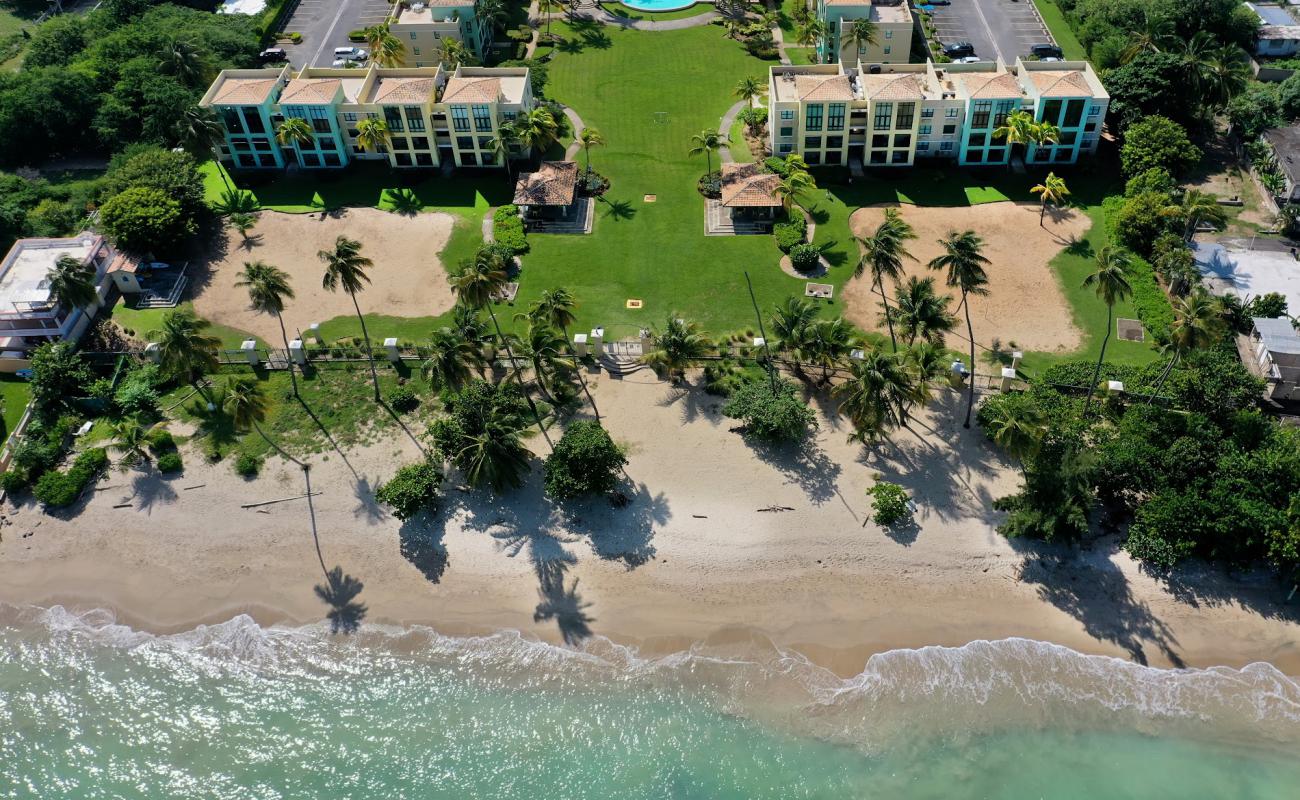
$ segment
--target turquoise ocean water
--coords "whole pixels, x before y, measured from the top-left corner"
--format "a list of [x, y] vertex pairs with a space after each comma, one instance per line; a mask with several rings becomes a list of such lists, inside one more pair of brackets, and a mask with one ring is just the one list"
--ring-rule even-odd
[[1269, 666], [1169, 672], [1026, 640], [978, 642], [962, 647], [895, 651], [875, 656], [860, 675], [845, 680], [758, 639], [649, 659], [597, 638], [580, 651], [564, 650], [506, 633], [476, 638], [446, 638], [426, 629], [387, 630], [371, 625], [347, 640], [328, 636], [322, 628], [262, 629], [246, 617], [168, 637], [134, 632], [98, 615], [0, 607], [0, 798], [867, 798], [1298, 798], [1300, 790], [1300, 685]]

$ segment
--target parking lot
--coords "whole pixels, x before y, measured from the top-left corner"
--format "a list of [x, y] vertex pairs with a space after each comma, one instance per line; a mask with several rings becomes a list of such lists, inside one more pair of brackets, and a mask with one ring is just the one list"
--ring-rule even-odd
[[333, 48], [353, 45], [348, 39], [348, 33], [353, 30], [365, 28], [379, 23], [386, 19], [392, 7], [386, 0], [300, 0], [284, 27], [284, 31], [301, 33], [304, 39], [300, 45], [284, 45], [290, 61], [296, 69], [305, 66], [330, 66], [333, 61]]
[[1030, 0], [953, 0], [950, 6], [935, 6], [932, 17], [939, 40], [944, 44], [963, 41], [973, 43], [978, 58], [991, 61], [1000, 57], [1005, 63], [1013, 64], [1016, 58], [1028, 55], [1031, 45], [1055, 42]]

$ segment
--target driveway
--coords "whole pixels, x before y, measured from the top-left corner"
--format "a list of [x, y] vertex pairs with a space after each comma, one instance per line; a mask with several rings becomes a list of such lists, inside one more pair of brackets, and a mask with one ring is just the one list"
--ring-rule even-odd
[[386, 0], [298, 0], [297, 5], [284, 27], [284, 31], [301, 33], [304, 39], [300, 45], [286, 47], [291, 62], [295, 69], [307, 66], [330, 66], [333, 61], [333, 48], [353, 45], [348, 39], [348, 32], [383, 22], [392, 7]]
[[982, 59], [991, 61], [1000, 57], [1006, 64], [1014, 64], [1016, 58], [1028, 55], [1030, 47], [1035, 44], [1055, 43], [1031, 0], [952, 0], [951, 6], [935, 6], [932, 18], [939, 40], [944, 44], [961, 41], [970, 41], [974, 46], [976, 55]]

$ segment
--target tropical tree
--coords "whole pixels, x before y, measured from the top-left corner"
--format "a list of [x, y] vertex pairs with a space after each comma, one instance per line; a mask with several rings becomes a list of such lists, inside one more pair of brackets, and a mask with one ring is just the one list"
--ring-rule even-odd
[[[282, 315], [286, 300], [291, 300], [295, 297], [288, 274], [279, 268], [260, 261], [245, 262], [243, 271], [238, 273], [236, 287], [247, 288], [252, 309], [258, 313], [274, 316], [281, 330], [283, 343], [287, 354], [289, 350], [289, 341]], [[289, 358], [288, 365], [294, 396], [300, 397], [292, 358]]]
[[[559, 287], [553, 289], [543, 290], [539, 299], [530, 309], [528, 315], [531, 319], [545, 322], [559, 330], [563, 335], [566, 347], [571, 340], [568, 333], [569, 326], [573, 324], [575, 317], [573, 312], [576, 307], [576, 300], [567, 289]], [[600, 415], [581, 369], [577, 367], [575, 360], [575, 368], [581, 385], [592, 408], [596, 421], [600, 422]]]
[[268, 413], [268, 402], [259, 382], [250, 375], [227, 376], [222, 390], [221, 407], [237, 428], [246, 430], [251, 427], [278, 453], [284, 458], [305, 470], [307, 465], [290, 455], [264, 432], [261, 426]]
[[373, 266], [373, 261], [361, 254], [362, 243], [339, 234], [332, 250], [319, 250], [317, 256], [326, 264], [321, 287], [330, 292], [337, 291], [340, 287], [350, 295], [360, 324], [372, 378], [375, 402], [382, 402], [372, 347], [364, 317], [360, 311], [357, 295], [371, 280], [366, 271]]
[[873, 235], [858, 240], [864, 251], [855, 270], [855, 277], [859, 277], [866, 271], [870, 271], [873, 282], [883, 301], [887, 325], [894, 351], [898, 349], [893, 323], [883, 282], [886, 277], [896, 283], [902, 277], [904, 269], [904, 259], [915, 259], [906, 249], [906, 242], [917, 237], [910, 224], [903, 219], [897, 208], [886, 208], [883, 220]]
[[290, 117], [281, 122], [276, 132], [276, 139], [281, 145], [288, 146], [292, 145], [297, 150], [314, 142], [314, 132], [310, 123], [305, 119], [297, 117]]
[[1163, 213], [1168, 217], [1185, 220], [1184, 241], [1191, 241], [1198, 227], [1205, 222], [1220, 230], [1226, 223], [1226, 214], [1214, 195], [1195, 189], [1186, 189], [1179, 204], [1168, 206]]
[[[178, 123], [177, 136], [179, 146], [192, 156], [196, 162], [202, 163], [214, 158], [216, 150], [224, 140], [224, 127], [211, 109], [195, 105], [184, 111]], [[233, 191], [224, 169], [218, 163], [217, 171], [227, 191]]]
[[816, 189], [815, 181], [808, 172], [791, 168], [772, 189], [773, 196], [780, 200], [783, 209], [787, 214], [791, 212], [797, 199], [808, 192]]
[[159, 361], [164, 370], [174, 377], [189, 383], [211, 404], [211, 397], [199, 381], [204, 374], [215, 371], [219, 367], [218, 352], [222, 344], [219, 338], [207, 333], [212, 323], [198, 317], [192, 309], [179, 308], [164, 314], [160, 328], [149, 331], [146, 337], [158, 345]]
[[912, 371], [915, 382], [913, 400], [919, 404], [927, 404], [931, 398], [930, 383], [944, 376], [948, 368], [948, 357], [944, 346], [926, 340], [922, 340], [911, 344], [901, 352], [906, 367]]
[[382, 67], [397, 67], [402, 64], [405, 54], [405, 44], [396, 35], [391, 32], [389, 24], [386, 22], [365, 28], [363, 31], [373, 62]]
[[747, 106], [752, 104], [753, 99], [762, 95], [765, 90], [765, 85], [761, 80], [753, 76], [747, 76], [738, 81], [733, 94], [745, 102]]
[[550, 109], [543, 107], [537, 107], [519, 114], [514, 123], [515, 135], [523, 146], [537, 153], [540, 159], [545, 151], [557, 138], [559, 127]]
[[128, 416], [111, 424], [111, 447], [119, 453], [121, 466], [124, 470], [128, 467], [148, 462], [149, 458], [148, 446], [150, 426], [146, 426], [136, 416]]
[[443, 326], [431, 334], [428, 346], [429, 355], [421, 365], [421, 374], [434, 390], [458, 390], [466, 384], [477, 374], [481, 375], [487, 364], [482, 349], [477, 342], [467, 337], [463, 330]]
[[1042, 183], [1031, 187], [1031, 193], [1039, 195], [1040, 199], [1040, 227], [1045, 227], [1044, 222], [1045, 210], [1049, 202], [1059, 208], [1064, 205], [1070, 193], [1063, 178], [1056, 176], [1054, 172], [1049, 172]]
[[[558, 404], [553, 381], [562, 372], [568, 369], [569, 365], [565, 357], [566, 341], [564, 336], [547, 322], [539, 320], [530, 320], [525, 333], [522, 337], [515, 336], [512, 340], [522, 359], [532, 368], [539, 390], [554, 407]], [[514, 368], [518, 371], [523, 368], [516, 364]]]
[[1021, 110], [1016, 110], [1007, 115], [1001, 125], [995, 128], [992, 135], [994, 139], [1006, 141], [1009, 147], [1013, 148], [1017, 145], [1026, 145], [1036, 142], [1039, 134], [1036, 129], [1038, 124], [1030, 113]]
[[844, 382], [834, 387], [832, 393], [839, 401], [837, 412], [851, 421], [855, 429], [848, 440], [865, 443], [881, 439], [889, 430], [907, 423], [906, 410], [916, 396], [915, 379], [899, 353], [887, 353], [872, 344], [864, 348], [863, 358], [853, 358], [850, 363], [850, 377]]
[[486, 246], [480, 248], [473, 259], [460, 265], [458, 272], [449, 279], [453, 290], [464, 304], [475, 309], [486, 309], [495, 330], [497, 340], [506, 351], [514, 376], [540, 430], [549, 446], [551, 443], [535, 403], [525, 388], [518, 370], [514, 368], [517, 363], [510, 341], [502, 332], [492, 306], [493, 299], [504, 289], [508, 277], [506, 256], [496, 247]]
[[1034, 405], [1027, 403], [992, 403], [986, 415], [982, 409], [981, 419], [986, 431], [995, 443], [1021, 463], [1022, 473], [1027, 481], [1028, 462], [1040, 449], [1046, 430], [1041, 412]]
[[1120, 64], [1126, 64], [1143, 52], [1161, 52], [1173, 38], [1173, 24], [1166, 16], [1154, 14], [1148, 9], [1143, 11], [1143, 20], [1140, 28], [1130, 31], [1128, 43], [1120, 55]]
[[391, 145], [391, 135], [389, 127], [385, 120], [377, 116], [368, 116], [357, 122], [357, 134], [356, 139], [357, 145], [367, 152], [374, 152]]
[[222, 192], [220, 199], [213, 206], [213, 211], [220, 215], [229, 216], [240, 213], [253, 214], [261, 209], [260, 203], [252, 192], [234, 189], [229, 189]]
[[1189, 352], [1207, 347], [1220, 340], [1223, 334], [1224, 326], [1220, 303], [1201, 286], [1193, 292], [1174, 301], [1175, 319], [1170, 331], [1170, 340], [1163, 350], [1172, 355], [1147, 403], [1152, 402], [1162, 389], [1165, 381], [1175, 365]]
[[95, 283], [96, 272], [93, 266], [70, 256], [62, 255], [56, 260], [55, 265], [47, 271], [46, 277], [50, 298], [61, 311], [70, 312], [75, 309], [91, 308], [98, 304], [99, 298]]
[[857, 344], [858, 340], [852, 326], [841, 317], [834, 318], [821, 320], [808, 327], [806, 339], [803, 348], [804, 355], [811, 363], [822, 368], [822, 385], [830, 382], [830, 370], [840, 364]]
[[441, 51], [441, 61], [446, 68], [454, 71], [457, 66], [471, 63], [474, 58], [473, 53], [463, 41], [452, 37], [443, 37]]
[[799, 23], [796, 29], [796, 40], [798, 44], [808, 47], [819, 45], [827, 37], [829, 29], [826, 24], [816, 17], [809, 17], [806, 21]]
[[864, 48], [877, 44], [879, 36], [877, 24], [869, 18], [861, 18], [852, 21], [848, 29], [842, 37], [841, 48], [845, 47], [850, 44], [854, 44], [860, 60]]
[[948, 310], [949, 297], [936, 293], [933, 278], [909, 276], [904, 283], [896, 287], [895, 296], [897, 307], [895, 319], [910, 345], [919, 337], [928, 342], [938, 345], [943, 343], [944, 335], [955, 326], [956, 320]]
[[951, 232], [939, 242], [945, 253], [929, 261], [930, 269], [945, 271], [947, 285], [959, 289], [968, 330], [970, 353], [971, 374], [968, 389], [968, 400], [964, 427], [969, 428], [973, 408], [974, 392], [975, 343], [971, 321], [969, 298], [973, 295], [984, 295], [988, 293], [986, 286], [988, 281], [984, 266], [991, 262], [982, 254], [983, 242], [973, 231]]
[[507, 185], [513, 187], [514, 185], [513, 169], [511, 165], [512, 148], [521, 143], [513, 123], [503, 123], [498, 129], [497, 136], [491, 140], [491, 149], [495, 156], [499, 158], [504, 167], [507, 178]]
[[563, 12], [566, 8], [564, 0], [538, 0], [539, 11], [545, 18], [546, 27], [545, 30], [545, 35], [548, 40], [551, 38], [551, 14], [557, 11]]
[[807, 354], [806, 349], [809, 339], [809, 328], [815, 324], [819, 310], [816, 304], [811, 299], [789, 295], [782, 303], [776, 306], [769, 323], [774, 339], [774, 347], [779, 351], [784, 351], [792, 355], [798, 364]]
[[491, 29], [498, 29], [504, 24], [508, 17], [508, 13], [502, 0], [477, 0], [475, 11], [475, 16]]
[[591, 127], [584, 127], [579, 135], [578, 140], [582, 147], [584, 152], [586, 163], [586, 171], [591, 173], [590, 154], [590, 148], [606, 145], [606, 141], [600, 131]]
[[258, 216], [254, 213], [244, 212], [236, 212], [229, 215], [228, 220], [231, 226], [235, 228], [241, 236], [246, 246], [251, 248], [249, 233], [256, 224]]
[[1261, 185], [1268, 191], [1271, 197], [1275, 198], [1281, 194], [1285, 189], [1285, 178], [1278, 172], [1274, 170], [1261, 170], [1258, 175]]
[[1211, 112], [1226, 108], [1230, 101], [1245, 90], [1253, 77], [1245, 51], [1235, 46], [1224, 46], [1214, 49], [1199, 65], [1199, 87], [1204, 109]]
[[692, 146], [688, 152], [688, 156], [695, 156], [702, 153], [706, 155], [707, 165], [707, 174], [712, 174], [711, 157], [714, 152], [729, 144], [727, 137], [712, 129], [706, 129], [692, 137]]
[[199, 45], [189, 40], [177, 38], [166, 45], [162, 54], [162, 71], [175, 77], [183, 84], [193, 87], [205, 85], [209, 79], [210, 68]]
[[1100, 377], [1100, 373], [1112, 329], [1114, 306], [1131, 295], [1132, 289], [1128, 279], [1131, 263], [1128, 255], [1121, 250], [1108, 245], [1102, 248], [1097, 255], [1094, 270], [1084, 279], [1083, 288], [1094, 288], [1097, 295], [1106, 305], [1108, 314], [1105, 333], [1097, 363], [1085, 403], [1085, 417], [1088, 413], [1092, 397]]
[[641, 361], [657, 369], [664, 369], [673, 380], [683, 378], [686, 369], [708, 353], [711, 348], [711, 344], [706, 336], [700, 332], [696, 323], [679, 318], [676, 313], [669, 313], [663, 332], [654, 332], [652, 350], [641, 357]]

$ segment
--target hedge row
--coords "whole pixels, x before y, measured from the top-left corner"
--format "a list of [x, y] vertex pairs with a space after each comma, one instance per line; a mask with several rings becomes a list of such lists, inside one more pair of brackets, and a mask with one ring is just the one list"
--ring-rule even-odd
[[44, 473], [37, 481], [33, 491], [34, 496], [47, 507], [54, 508], [64, 507], [72, 504], [81, 494], [84, 489], [108, 464], [108, 459], [105, 449], [95, 447], [80, 454], [66, 473], [54, 470]]
[[498, 208], [494, 213], [494, 226], [493, 233], [495, 241], [512, 249], [517, 256], [527, 252], [529, 248], [522, 220], [519, 215], [519, 208], [514, 205], [506, 205]]

